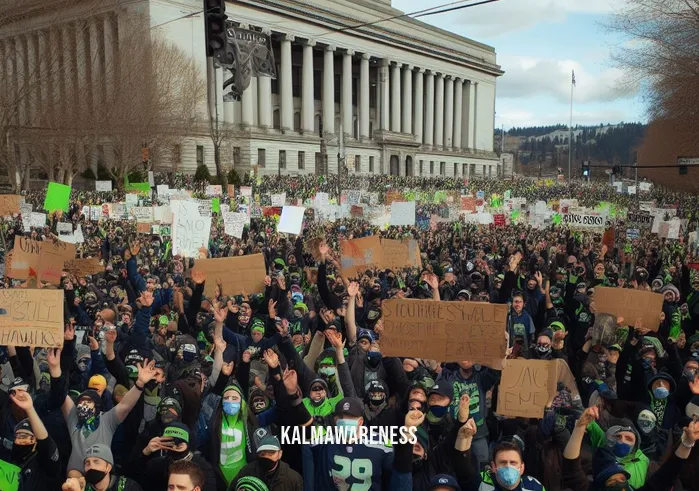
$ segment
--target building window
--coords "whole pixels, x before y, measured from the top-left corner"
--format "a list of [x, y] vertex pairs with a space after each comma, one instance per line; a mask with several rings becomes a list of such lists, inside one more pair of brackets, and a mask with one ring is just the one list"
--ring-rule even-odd
[[440, 162], [440, 175], [443, 176], [445, 175], [445, 171], [446, 163], [444, 162]]
[[465, 162], [462, 166], [462, 176], [467, 176], [468, 172], [467, 164]]
[[424, 162], [425, 161], [421, 160], [419, 162], [419, 175], [422, 176], [424, 172]]
[[303, 151], [299, 151], [298, 154], [298, 161], [297, 166], [298, 164], [298, 169], [301, 170], [305, 169], [305, 152]]
[[295, 112], [293, 118], [293, 127], [294, 131], [299, 132], [300, 132], [301, 128], [301, 113], [299, 112]]
[[453, 175], [454, 177], [458, 176], [458, 163], [454, 163], [453, 166]]
[[375, 158], [374, 156], [370, 156], [369, 159], [369, 173], [374, 173], [374, 166]]
[[181, 144], [177, 144], [173, 146], [172, 157], [172, 162], [175, 163], [180, 163], [181, 161]]
[[356, 173], [360, 172], [361, 168], [361, 156], [359, 155], [355, 155], [354, 158], [354, 169]]
[[266, 158], [266, 153], [265, 149], [259, 147], [258, 152], [257, 165], [262, 168], [266, 167], [265, 166]]
[[301, 76], [302, 78], [301, 71], [302, 66], [292, 66], [292, 91], [293, 97], [301, 97]]
[[198, 166], [204, 164], [204, 147], [201, 145], [197, 145], [196, 150], [196, 161]]
[[241, 159], [241, 148], [239, 147], [234, 147], [233, 150], [233, 166], [236, 167], [242, 164]]
[[280, 110], [276, 108], [273, 112], [273, 128], [276, 129], [280, 129], [281, 127], [280, 114]]
[[322, 91], [321, 87], [322, 87], [322, 70], [314, 70], [313, 77], [314, 100], [321, 100]]
[[475, 176], [476, 170], [476, 164], [470, 164], [470, 171], [469, 176]]
[[430, 161], [430, 176], [433, 175], [434, 175], [434, 161]]
[[284, 150], [280, 150], [279, 153], [279, 167], [282, 169], [286, 169], [286, 151]]
[[483, 171], [482, 175], [485, 176], [486, 174], [486, 165], [483, 165]]

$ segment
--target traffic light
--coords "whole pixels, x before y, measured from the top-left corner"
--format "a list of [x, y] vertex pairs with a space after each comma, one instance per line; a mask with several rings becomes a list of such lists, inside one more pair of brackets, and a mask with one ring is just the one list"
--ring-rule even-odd
[[206, 53], [207, 57], [212, 57], [219, 58], [224, 54], [227, 43], [226, 30], [226, 23], [227, 17], [225, 13], [225, 0], [204, 0], [204, 12], [206, 45]]

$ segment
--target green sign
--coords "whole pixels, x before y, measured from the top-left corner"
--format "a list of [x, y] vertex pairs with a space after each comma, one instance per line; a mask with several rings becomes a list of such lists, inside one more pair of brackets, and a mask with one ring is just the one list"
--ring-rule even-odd
[[48, 188], [44, 205], [44, 209], [50, 213], [59, 210], [66, 212], [69, 210], [69, 203], [71, 191], [71, 187], [60, 183], [50, 182]]
[[0, 460], [0, 490], [5, 491], [18, 491], [19, 487], [19, 476], [21, 469], [13, 464]]

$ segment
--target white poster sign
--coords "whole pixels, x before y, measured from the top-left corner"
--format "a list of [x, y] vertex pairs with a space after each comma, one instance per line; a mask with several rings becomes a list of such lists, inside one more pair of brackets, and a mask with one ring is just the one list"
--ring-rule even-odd
[[415, 201], [403, 202], [395, 201], [391, 203], [391, 210], [390, 225], [395, 226], [410, 226], [415, 225]]
[[154, 215], [153, 211], [153, 207], [133, 207], [131, 210], [131, 214], [137, 222], [141, 222], [145, 223], [152, 222]]
[[223, 213], [224, 225], [224, 231], [226, 235], [232, 236], [241, 239], [246, 224], [249, 220], [246, 214], [233, 212]]
[[110, 180], [106, 181], [95, 181], [95, 188], [97, 192], [111, 192], [112, 190], [112, 182], [113, 181]]
[[32, 212], [31, 215], [31, 227], [36, 227], [41, 228], [45, 226], [46, 225], [47, 215], [43, 213], [36, 212]]
[[172, 203], [173, 216], [172, 239], [173, 254], [188, 257], [199, 258], [199, 249], [208, 247], [211, 225], [211, 217], [201, 217], [199, 206], [197, 202], [185, 201], [181, 201], [177, 201]]
[[562, 215], [564, 224], [570, 227], [587, 228], [604, 228], [606, 224], [606, 217], [599, 215], [595, 215], [577, 212], [569, 212], [569, 213]]
[[300, 235], [302, 229], [305, 210], [305, 207], [289, 206], [284, 206], [277, 229], [278, 233], [287, 233], [296, 235]]
[[271, 205], [274, 206], [284, 206], [286, 202], [286, 193], [284, 192], [285, 193], [273, 194], [271, 196]]

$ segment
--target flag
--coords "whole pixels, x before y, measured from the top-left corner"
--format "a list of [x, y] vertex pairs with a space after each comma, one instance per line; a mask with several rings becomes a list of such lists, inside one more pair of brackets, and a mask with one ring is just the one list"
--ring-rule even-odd
[[572, 84], [575, 88], [576, 85], [576, 81], [575, 77], [574, 70], [572, 72]]
[[235, 28], [233, 24], [227, 24], [227, 37], [226, 60], [218, 60], [222, 67], [229, 69], [233, 76], [224, 82], [223, 88], [231, 87], [230, 93], [224, 95], [224, 101], [241, 100], [242, 94], [249, 85], [252, 77], [257, 76], [268, 76], [276, 79], [276, 65], [270, 35], [250, 29]]

